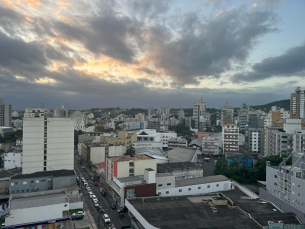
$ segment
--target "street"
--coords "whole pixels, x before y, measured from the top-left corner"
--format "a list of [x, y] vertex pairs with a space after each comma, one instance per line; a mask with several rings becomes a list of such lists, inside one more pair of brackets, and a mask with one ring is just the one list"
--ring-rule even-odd
[[76, 159], [75, 158], [74, 165], [75, 171], [80, 179], [81, 175], [86, 180], [92, 191], [92, 192], [97, 198], [105, 212], [103, 213], [98, 213], [97, 209], [94, 207], [93, 203], [88, 195], [87, 191], [86, 191], [84, 186], [80, 180], [80, 187], [84, 197], [84, 201], [86, 202], [89, 209], [93, 217], [98, 228], [99, 229], [103, 228], [107, 228], [108, 229], [109, 225], [110, 224], [104, 224], [103, 219], [102, 217], [104, 213], [108, 214], [111, 220], [111, 224], [113, 224], [114, 225], [116, 229], [120, 229], [122, 226], [126, 226], [130, 225], [130, 218], [126, 212], [124, 216], [122, 219], [118, 219], [118, 215], [117, 210], [113, 210], [110, 208], [110, 204], [115, 202], [108, 191], [106, 189], [107, 196], [103, 197], [99, 191], [100, 186], [101, 188], [101, 182], [99, 182], [99, 186], [94, 186], [94, 182], [90, 179], [88, 172], [84, 169], [82, 169], [82, 166], [78, 163]]

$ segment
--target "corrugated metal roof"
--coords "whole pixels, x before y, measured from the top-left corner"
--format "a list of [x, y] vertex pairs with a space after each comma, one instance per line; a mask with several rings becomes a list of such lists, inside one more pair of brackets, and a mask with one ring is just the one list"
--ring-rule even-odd
[[177, 148], [173, 148], [172, 150], [168, 151], [168, 158], [171, 163], [174, 162], [188, 162], [192, 161], [193, 158], [196, 151], [195, 149]]

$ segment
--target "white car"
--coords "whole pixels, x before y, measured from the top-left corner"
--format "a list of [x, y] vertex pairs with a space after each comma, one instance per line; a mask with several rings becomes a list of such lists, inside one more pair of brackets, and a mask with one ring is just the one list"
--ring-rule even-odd
[[85, 213], [83, 211], [79, 211], [76, 213], [71, 214], [74, 215], [81, 215], [85, 216]]
[[93, 199], [97, 199], [98, 198], [94, 195], [89, 196]]
[[88, 183], [86, 182], [84, 182], [84, 186], [88, 186]]
[[92, 199], [94, 203], [99, 203], [97, 199]]
[[104, 214], [103, 217], [104, 222], [106, 223], [110, 223], [110, 219], [108, 215], [106, 214]]
[[89, 197], [92, 198], [90, 197], [94, 194], [92, 192], [88, 192]]

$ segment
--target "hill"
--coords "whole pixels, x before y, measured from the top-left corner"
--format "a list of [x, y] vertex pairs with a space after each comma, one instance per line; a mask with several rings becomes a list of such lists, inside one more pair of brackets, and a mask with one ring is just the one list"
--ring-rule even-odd
[[252, 109], [257, 109], [257, 110], [261, 109], [262, 110], [267, 111], [271, 110], [271, 107], [274, 106], [278, 107], [283, 108], [286, 110], [290, 110], [290, 99], [286, 99], [286, 100], [275, 101], [264, 105], [261, 105], [251, 106]]

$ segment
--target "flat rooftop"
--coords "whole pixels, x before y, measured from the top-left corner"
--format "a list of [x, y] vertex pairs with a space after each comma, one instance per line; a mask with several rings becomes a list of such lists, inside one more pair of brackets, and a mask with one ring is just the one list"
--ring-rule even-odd
[[22, 169], [20, 168], [14, 169], [16, 168], [8, 170], [2, 171], [0, 173], [0, 178], [8, 178], [22, 173]]
[[164, 173], [173, 172], [175, 170], [179, 170], [196, 169], [200, 169], [202, 170], [203, 168], [201, 164], [194, 163], [190, 162], [176, 162], [172, 163], [167, 163], [157, 164], [157, 172], [160, 173]]
[[196, 152], [196, 149], [178, 148], [173, 148], [172, 150], [168, 151], [168, 158], [170, 162], [190, 162], [193, 158]]
[[11, 210], [19, 209], [32, 208], [42, 206], [52, 205], [64, 203], [68, 203], [68, 198], [65, 194], [65, 193], [52, 194], [48, 195], [40, 195], [36, 193], [35, 192], [36, 196], [29, 196], [19, 197], [12, 196], [15, 194], [12, 194], [11, 206]]
[[130, 155], [126, 155], [124, 156], [108, 157], [109, 160], [113, 162], [131, 161], [145, 160], [149, 160], [154, 159], [150, 157], [145, 155], [135, 155], [134, 157], [128, 156]]
[[137, 148], [136, 147], [135, 152], [137, 155], [142, 154], [148, 153], [149, 154], [153, 156], [160, 156], [165, 157], [165, 155], [164, 151], [160, 148], [153, 149], [149, 148], [144, 148], [140, 147], [142, 148]]
[[122, 183], [127, 183], [131, 182], [144, 181], [144, 177], [140, 175], [141, 176], [132, 176], [120, 178], [117, 178], [117, 180], [118, 180]]
[[224, 181], [228, 181], [230, 180], [226, 177], [222, 175], [217, 175], [215, 176], [201, 177], [178, 180], [175, 181], [176, 185], [176, 187], [179, 187], [188, 186], [201, 184], [212, 183]]
[[75, 174], [74, 170], [55, 170], [53, 171], [45, 171], [39, 172], [28, 174], [20, 174], [12, 177], [11, 180], [16, 179], [34, 178], [37, 177], [45, 177], [50, 176], [54, 177], [69, 176], [75, 175]]
[[152, 225], [158, 228], [165, 229], [180, 229], [195, 228], [199, 229], [204, 228], [211, 228], [215, 229], [220, 228], [238, 229], [251, 228], [251, 229], [262, 228], [257, 224], [252, 219], [245, 215], [237, 209], [231, 209], [226, 206], [215, 206], [218, 212], [213, 212], [209, 204], [210, 202], [204, 200], [204, 197], [200, 197], [202, 201], [191, 201], [191, 198], [186, 197], [162, 198], [145, 198], [144, 203], [142, 199], [143, 198], [128, 200], [141, 215]]

